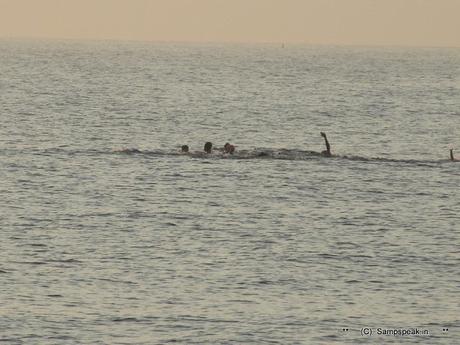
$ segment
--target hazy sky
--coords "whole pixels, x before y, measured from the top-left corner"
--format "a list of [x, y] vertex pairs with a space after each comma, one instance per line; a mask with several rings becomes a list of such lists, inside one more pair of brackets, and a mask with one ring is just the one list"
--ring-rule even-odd
[[0, 36], [9, 38], [26, 37], [104, 39], [164, 41], [281, 42], [291, 43], [381, 45], [453, 46], [460, 47], [460, 0], [0, 0]]

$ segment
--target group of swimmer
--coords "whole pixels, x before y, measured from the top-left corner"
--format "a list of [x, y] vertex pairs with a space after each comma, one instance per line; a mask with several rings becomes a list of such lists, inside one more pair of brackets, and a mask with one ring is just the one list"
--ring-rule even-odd
[[[321, 154], [328, 157], [332, 156], [330, 144], [325, 133], [324, 132], [320, 132], [321, 136], [325, 139], [326, 150], [322, 151]], [[223, 153], [232, 154], [235, 152], [235, 146], [227, 142], [223, 147], [222, 151]], [[212, 149], [213, 145], [211, 142], [206, 142], [204, 146], [204, 152], [209, 154], [212, 153]], [[182, 145], [181, 148], [181, 152], [184, 153], [188, 153], [189, 151], [189, 146], [187, 145]]]
[[[235, 146], [227, 142], [224, 146], [222, 150], [224, 153], [233, 154], [235, 151]], [[210, 142], [206, 142], [204, 146], [204, 152], [207, 153], [212, 153], [212, 148], [213, 144]], [[189, 151], [189, 146], [187, 145], [182, 145], [181, 148], [181, 152], [186, 153], [190, 152]]]
[[[326, 157], [330, 157], [332, 156], [330, 144], [328, 140], [325, 132], [320, 132], [321, 136], [324, 138], [325, 142], [326, 150], [322, 151], [321, 154], [322, 155]], [[233, 154], [235, 151], [235, 146], [227, 142], [223, 147], [222, 152], [228, 154]], [[208, 154], [212, 153], [212, 149], [213, 145], [211, 142], [206, 142], [204, 146], [204, 152]], [[181, 148], [181, 152], [184, 153], [189, 153], [189, 146], [187, 145], [182, 145]], [[455, 157], [454, 159], [453, 149], [450, 149], [450, 160], [452, 161], [456, 161]]]

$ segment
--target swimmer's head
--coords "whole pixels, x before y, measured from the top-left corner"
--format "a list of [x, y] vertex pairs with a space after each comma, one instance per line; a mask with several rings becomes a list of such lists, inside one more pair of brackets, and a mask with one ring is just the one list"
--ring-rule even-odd
[[211, 153], [212, 149], [212, 143], [210, 142], [206, 142], [204, 146], [204, 151], [207, 153]]
[[231, 143], [226, 143], [224, 146], [224, 152], [228, 153], [233, 154], [235, 150], [235, 146], [230, 144]]
[[189, 152], [189, 148], [188, 145], [182, 145], [181, 148], [181, 152]]

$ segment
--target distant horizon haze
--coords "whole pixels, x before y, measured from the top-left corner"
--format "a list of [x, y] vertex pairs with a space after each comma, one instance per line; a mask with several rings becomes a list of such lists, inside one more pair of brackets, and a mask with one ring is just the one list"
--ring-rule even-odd
[[443, 47], [460, 47], [460, 22], [457, 17], [460, 12], [460, 1], [454, 0], [302, 0], [152, 0], [140, 0], [124, 1], [120, 0], [76, 1], [44, 0], [39, 1], [25, 0], [0, 0], [0, 38], [15, 39], [59, 39], [176, 42], [271, 43], [329, 45], [400, 46]]

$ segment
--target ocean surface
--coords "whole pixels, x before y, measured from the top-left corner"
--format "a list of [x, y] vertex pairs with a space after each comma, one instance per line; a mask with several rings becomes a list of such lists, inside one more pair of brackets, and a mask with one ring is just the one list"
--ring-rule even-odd
[[[450, 147], [460, 159], [460, 49], [340, 47], [261, 45], [1, 40], [0, 49], [0, 344], [261, 344], [459, 344], [460, 334], [460, 162], [448, 160]], [[319, 154], [325, 147], [320, 131], [326, 132], [332, 148], [332, 158]], [[237, 146], [235, 155], [223, 154], [220, 150], [227, 141]], [[215, 151], [207, 155], [202, 153], [205, 141], [212, 141]], [[190, 154], [180, 154], [182, 144], [190, 145]], [[401, 335], [404, 329], [424, 334]]]

